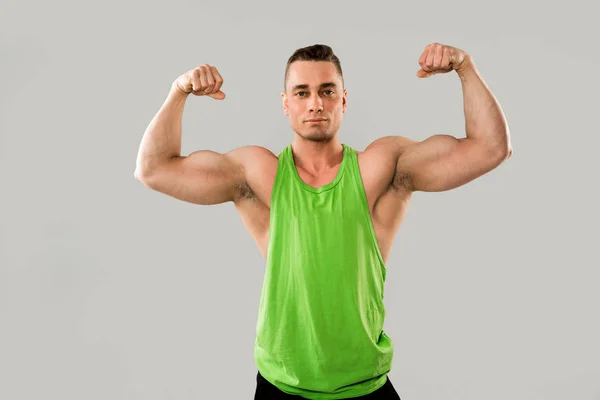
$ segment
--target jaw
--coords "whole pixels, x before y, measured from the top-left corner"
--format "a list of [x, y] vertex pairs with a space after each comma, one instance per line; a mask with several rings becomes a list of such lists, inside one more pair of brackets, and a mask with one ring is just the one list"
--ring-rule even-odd
[[330, 127], [314, 127], [307, 129], [304, 126], [303, 128], [295, 131], [298, 135], [304, 139], [309, 141], [320, 142], [324, 142], [329, 141], [336, 136], [336, 132], [331, 130]]

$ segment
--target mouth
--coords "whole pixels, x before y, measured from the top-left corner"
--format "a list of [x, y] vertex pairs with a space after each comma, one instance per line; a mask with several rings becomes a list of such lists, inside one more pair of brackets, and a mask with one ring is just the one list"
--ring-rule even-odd
[[325, 119], [319, 118], [321, 119], [309, 119], [304, 122], [308, 123], [320, 123], [328, 121]]

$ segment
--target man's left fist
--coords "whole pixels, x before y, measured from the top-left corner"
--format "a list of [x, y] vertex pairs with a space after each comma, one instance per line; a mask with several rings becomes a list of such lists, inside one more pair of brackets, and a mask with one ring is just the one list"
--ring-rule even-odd
[[455, 70], [459, 73], [461, 69], [465, 68], [468, 62], [468, 56], [464, 51], [457, 48], [437, 43], [427, 45], [418, 62], [421, 68], [417, 73], [418, 78], [426, 78], [435, 74], [442, 73], [446, 73]]

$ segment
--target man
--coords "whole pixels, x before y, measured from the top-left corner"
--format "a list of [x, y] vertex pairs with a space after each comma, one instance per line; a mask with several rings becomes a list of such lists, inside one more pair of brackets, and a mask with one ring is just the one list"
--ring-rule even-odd
[[462, 83], [467, 136], [459, 139], [446, 135], [435, 135], [421, 142], [398, 136], [378, 138], [361, 152], [341, 143], [338, 133], [348, 103], [340, 61], [329, 46], [315, 45], [299, 49], [288, 59], [282, 96], [283, 110], [289, 118], [294, 135], [293, 142], [277, 155], [262, 147], [246, 146], [221, 154], [208, 150], [197, 151], [186, 157], [181, 155], [181, 119], [186, 98], [190, 94], [224, 100], [223, 79], [215, 67], [205, 64], [183, 74], [174, 81], [167, 99], [144, 133], [137, 160], [136, 177], [150, 188], [181, 200], [206, 205], [232, 201], [267, 262], [260, 304], [254, 353], [258, 371], [255, 399], [304, 398], [315, 399], [369, 398], [400, 399], [388, 378], [393, 356], [393, 341], [382, 331], [385, 315], [383, 296], [387, 260], [394, 237], [406, 212], [412, 193], [416, 191], [445, 191], [461, 186], [497, 167], [512, 154], [508, 127], [501, 108], [480, 75], [471, 56], [457, 48], [433, 42], [426, 47], [419, 60], [418, 77], [423, 78], [439, 73], [456, 72]]

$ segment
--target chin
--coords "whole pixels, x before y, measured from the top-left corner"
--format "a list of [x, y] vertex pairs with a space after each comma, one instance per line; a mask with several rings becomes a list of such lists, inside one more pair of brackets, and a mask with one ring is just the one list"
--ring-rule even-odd
[[310, 141], [319, 142], [324, 142], [328, 141], [332, 139], [334, 135], [333, 135], [328, 132], [318, 132], [312, 131], [314, 132], [304, 132], [300, 134], [299, 135], [306, 140]]

